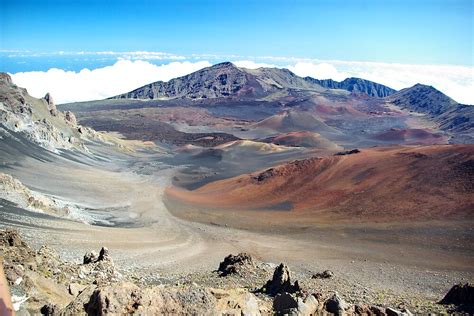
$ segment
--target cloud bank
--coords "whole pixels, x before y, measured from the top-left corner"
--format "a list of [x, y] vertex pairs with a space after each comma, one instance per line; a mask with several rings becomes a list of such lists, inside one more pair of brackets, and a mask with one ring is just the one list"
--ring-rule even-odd
[[358, 77], [386, 85], [397, 90], [413, 86], [417, 83], [420, 83], [433, 86], [458, 102], [468, 104], [474, 104], [474, 67], [464, 66], [438, 65], [419, 65], [364, 62], [330, 61], [321, 63], [299, 62], [288, 68], [299, 76], [310, 76], [319, 79], [334, 79], [339, 81], [349, 77]]
[[[118, 60], [113, 65], [101, 68], [70, 71], [54, 68], [44, 71], [20, 72], [12, 74], [13, 81], [18, 85], [26, 88], [34, 97], [42, 97], [49, 91], [59, 103], [102, 99], [132, 90], [146, 84], [160, 80], [166, 81], [176, 77], [182, 76], [213, 64], [219, 56], [196, 55], [191, 57], [186, 57], [188, 61], [182, 61], [185, 57], [165, 53], [141, 52], [118, 53], [112, 52], [99, 52], [103, 55], [114, 55]], [[400, 89], [412, 86], [417, 83], [421, 83], [433, 86], [460, 103], [474, 104], [474, 67], [468, 66], [434, 65], [418, 65], [366, 62], [348, 61], [327, 61], [279, 57], [252, 57], [245, 59], [240, 56], [225, 57], [226, 60], [232, 60], [237, 66], [247, 68], [270, 67], [287, 68], [300, 76], [309, 76], [319, 79], [332, 79], [340, 81], [348, 77], [358, 77], [374, 81], [396, 89]], [[180, 60], [161, 65], [152, 64], [153, 59], [173, 59]]]
[[[388, 86], [397, 90], [409, 87], [419, 83], [430, 85], [441, 91], [459, 103], [470, 104], [474, 104], [474, 67], [464, 66], [442, 65], [422, 65], [366, 62], [350, 61], [329, 61], [307, 60], [298, 61], [297, 59], [289, 59], [294, 62], [282, 67], [288, 69], [299, 76], [304, 77], [309, 76], [318, 79], [331, 79], [339, 81], [343, 80], [349, 77], [357, 77], [373, 81]], [[248, 68], [269, 67], [281, 67], [270, 63], [260, 63], [247, 60], [234, 62], [239, 66]], [[288, 61], [283, 58], [275, 58], [276, 61]], [[272, 60], [272, 57], [266, 57], [265, 60]]]
[[157, 66], [147, 61], [137, 60], [119, 60], [114, 65], [92, 70], [84, 69], [78, 72], [70, 71], [54, 68], [44, 71], [22, 72], [11, 74], [13, 82], [19, 86], [27, 88], [28, 92], [33, 96], [38, 98], [43, 96], [49, 91], [52, 95], [57, 103], [62, 103], [103, 99], [109, 97], [130, 91], [143, 85], [160, 80], [167, 81], [178, 76], [182, 76], [200, 69], [211, 65], [208, 61], [191, 62], [187, 61], [183, 62], [172, 62], [168, 64]]

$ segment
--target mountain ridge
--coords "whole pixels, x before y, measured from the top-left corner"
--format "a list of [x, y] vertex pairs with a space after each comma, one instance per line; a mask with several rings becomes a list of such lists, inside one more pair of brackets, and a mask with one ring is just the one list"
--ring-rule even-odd
[[309, 77], [302, 78], [285, 68], [269, 68], [263, 67], [255, 69], [250, 69], [239, 67], [230, 62], [223, 62], [197, 71], [187, 75], [166, 81], [157, 81], [143, 86], [126, 93], [120, 94], [108, 99], [175, 99], [180, 98], [197, 99], [220, 98], [255, 98], [264, 97], [283, 90], [304, 90], [321, 92], [327, 89], [340, 89], [352, 92], [364, 93], [370, 96], [385, 97], [395, 92], [396, 90], [374, 82], [358, 78], [348, 78], [341, 82], [334, 81], [330, 79], [320, 80]]
[[411, 87], [403, 89], [385, 98], [389, 102], [403, 109], [407, 109], [414, 112], [426, 114], [437, 122], [442, 129], [452, 132], [461, 132], [470, 135], [474, 129], [474, 106], [462, 104], [458, 103], [435, 88], [431, 86], [418, 83]]
[[396, 92], [396, 90], [384, 85], [371, 81], [364, 79], [353, 77], [347, 78], [340, 82], [330, 79], [326, 79], [320, 80], [308, 76], [304, 78], [304, 79], [310, 82], [318, 84], [323, 87], [330, 89], [341, 89], [356, 93], [364, 93], [370, 96], [383, 98], [388, 96]]
[[270, 68], [251, 70], [240, 68], [229, 62], [224, 62], [197, 71], [190, 74], [167, 81], [157, 81], [138, 88], [130, 92], [118, 95], [109, 99], [165, 99], [186, 98], [191, 99], [224, 98], [230, 97], [243, 98], [256, 98], [263, 97], [283, 89], [289, 89], [301, 86], [307, 89], [322, 90], [320, 86], [307, 82], [290, 71], [276, 68]]

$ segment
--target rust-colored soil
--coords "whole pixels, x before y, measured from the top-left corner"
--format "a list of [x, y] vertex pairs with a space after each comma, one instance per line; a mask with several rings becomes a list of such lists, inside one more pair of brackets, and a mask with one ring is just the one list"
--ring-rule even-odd
[[338, 145], [317, 133], [312, 132], [308, 131], [301, 131], [299, 132], [291, 132], [287, 133], [279, 134], [272, 139], [272, 143], [279, 145], [289, 146], [304, 147], [311, 147], [323, 149], [334, 150], [341, 149]]
[[380, 134], [375, 137], [377, 140], [388, 141], [411, 144], [440, 144], [447, 143], [448, 137], [439, 133], [434, 132], [424, 129], [401, 129], [393, 128], [388, 131], [384, 132]]
[[455, 219], [468, 219], [474, 216], [474, 145], [433, 145], [435, 146], [395, 147], [364, 149], [360, 153], [299, 160], [255, 173], [214, 182], [193, 191], [171, 188], [166, 191], [168, 197], [185, 205], [192, 205], [194, 210], [198, 209], [205, 210], [205, 214], [216, 213], [222, 215], [227, 212], [255, 215], [255, 220], [262, 218], [283, 219], [287, 221], [334, 222], [383, 222], [394, 221], [398, 222]]

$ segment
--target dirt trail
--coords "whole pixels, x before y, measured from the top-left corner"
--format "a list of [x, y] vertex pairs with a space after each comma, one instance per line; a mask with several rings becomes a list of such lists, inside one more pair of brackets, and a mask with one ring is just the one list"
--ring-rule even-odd
[[[43, 193], [53, 193], [61, 198], [87, 207], [88, 218], [103, 219], [102, 227], [25, 211], [0, 200], [0, 226], [18, 228], [30, 242], [37, 246], [47, 244], [57, 249], [66, 259], [78, 261], [86, 251], [104, 246], [110, 249], [119, 269], [153, 273], [157, 277], [173, 274], [184, 274], [202, 270], [209, 271], [216, 269], [219, 262], [228, 254], [245, 251], [264, 261], [276, 263], [285, 262], [301, 273], [331, 269], [339, 276], [355, 284], [383, 290], [412, 291], [434, 297], [442, 294], [454, 283], [473, 278], [474, 272], [466, 263], [471, 262], [474, 257], [472, 250], [462, 255], [454, 250], [451, 261], [445, 251], [423, 249], [419, 245], [409, 246], [411, 241], [383, 243], [384, 230], [380, 230], [354, 238], [362, 231], [351, 231], [346, 228], [315, 227], [298, 231], [263, 232], [238, 230], [230, 227], [186, 221], [172, 215], [163, 202], [163, 194], [173, 175], [175, 167], [161, 165], [149, 157], [143, 156], [133, 161], [120, 157], [112, 157], [110, 162], [96, 162], [85, 164], [62, 160], [54, 162], [55, 168], [51, 168], [51, 162], [46, 163], [30, 160], [23, 161], [20, 167], [9, 171], [24, 183]], [[467, 238], [472, 237], [472, 231], [467, 231]], [[103, 223], [116, 225], [111, 228]]]

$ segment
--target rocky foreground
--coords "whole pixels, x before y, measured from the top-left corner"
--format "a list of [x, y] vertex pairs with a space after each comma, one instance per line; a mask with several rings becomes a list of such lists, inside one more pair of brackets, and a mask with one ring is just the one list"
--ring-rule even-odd
[[[37, 314], [52, 315], [86, 314], [90, 315], [115, 314], [162, 314], [251, 315], [274, 314], [311, 315], [323, 314], [352, 315], [412, 315], [407, 305], [402, 303], [395, 307], [378, 305], [368, 302], [351, 303], [344, 298], [346, 294], [326, 290], [316, 291], [306, 288], [309, 280], [294, 280], [289, 268], [283, 263], [275, 267], [257, 262], [249, 254], [228, 255], [215, 271], [183, 276], [172, 283], [152, 281], [136, 272], [119, 273], [107, 248], [102, 248], [99, 253], [92, 251], [85, 254], [81, 263], [64, 262], [56, 251], [44, 245], [35, 251], [23, 240], [17, 231], [8, 229], [0, 233], [0, 247], [5, 274], [10, 290], [15, 309], [19, 315]], [[415, 313], [442, 312], [463, 312], [472, 313], [474, 305], [474, 286], [470, 284], [456, 285], [438, 302], [426, 302], [420, 305], [420, 310], [411, 310]], [[330, 270], [313, 274], [312, 279], [322, 282], [335, 276]]]

